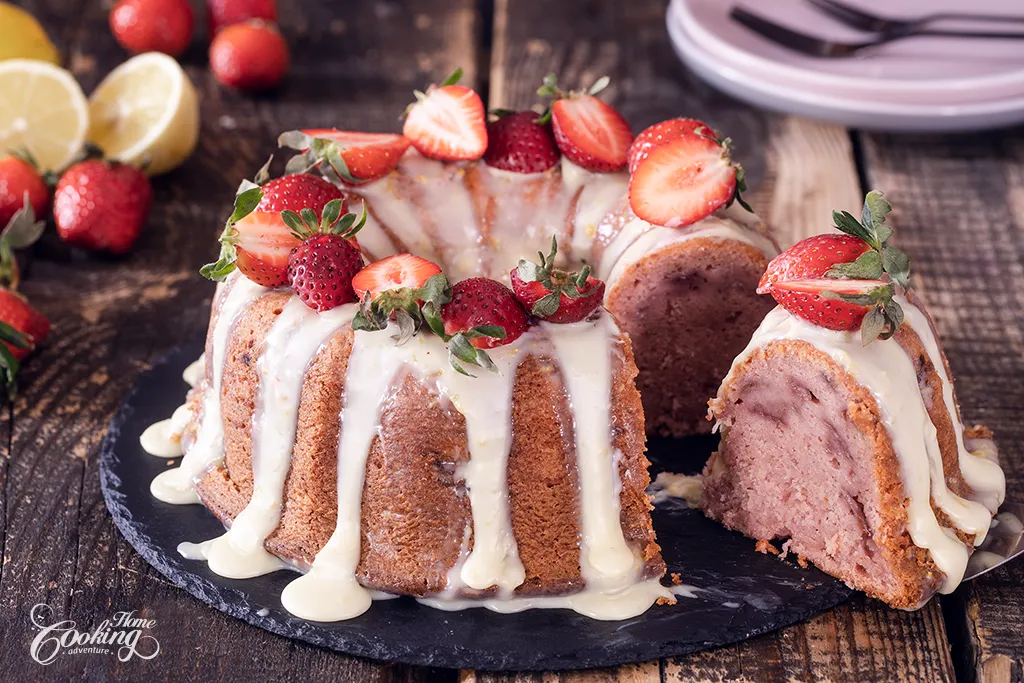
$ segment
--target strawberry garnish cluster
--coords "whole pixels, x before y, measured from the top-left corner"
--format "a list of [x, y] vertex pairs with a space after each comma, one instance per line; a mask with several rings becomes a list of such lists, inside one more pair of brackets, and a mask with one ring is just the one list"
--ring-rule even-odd
[[888, 243], [894, 231], [884, 222], [892, 207], [877, 190], [867, 193], [860, 221], [846, 211], [832, 213], [835, 226], [842, 234], [822, 234], [798, 242], [773, 260], [762, 277], [757, 292], [769, 294], [790, 313], [824, 328], [840, 331], [860, 330], [862, 343], [866, 345], [876, 339], [888, 339], [899, 329], [905, 315], [894, 296], [909, 289], [910, 262], [905, 253]]

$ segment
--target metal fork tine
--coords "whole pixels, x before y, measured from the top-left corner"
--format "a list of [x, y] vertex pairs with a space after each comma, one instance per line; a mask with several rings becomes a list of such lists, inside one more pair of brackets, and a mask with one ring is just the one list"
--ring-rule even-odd
[[837, 44], [807, 35], [768, 20], [741, 7], [734, 7], [730, 13], [730, 17], [734, 20], [762, 36], [787, 48], [813, 56], [824, 57], [835, 57], [844, 56], [863, 46], [859, 45]]

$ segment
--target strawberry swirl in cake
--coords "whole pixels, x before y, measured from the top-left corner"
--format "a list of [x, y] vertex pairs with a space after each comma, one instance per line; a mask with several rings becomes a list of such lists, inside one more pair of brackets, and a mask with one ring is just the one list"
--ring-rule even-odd
[[222, 236], [220, 258], [202, 271], [218, 282], [200, 377], [185, 406], [142, 436], [147, 451], [183, 460], [153, 481], [152, 494], [167, 503], [202, 503], [229, 528], [223, 536], [179, 548], [223, 576], [245, 579], [289, 566], [304, 572], [281, 595], [285, 607], [299, 617], [327, 621], [357, 617], [378, 597], [408, 595], [445, 610], [479, 605], [498, 611], [561, 606], [602, 620], [628, 618], [673, 595], [659, 582], [666, 570], [651, 526], [645, 432], [680, 434], [707, 431], [706, 402], [771, 304], [754, 290], [776, 247], [743, 200], [743, 171], [729, 159], [728, 142], [699, 120], [675, 119], [634, 136], [621, 115], [590, 92], [564, 92], [550, 76], [538, 92], [553, 100], [545, 112], [485, 112], [480, 97], [453, 78], [417, 94], [400, 135], [313, 130], [285, 132], [279, 142], [298, 151], [281, 178], [271, 179], [265, 168], [241, 186]]

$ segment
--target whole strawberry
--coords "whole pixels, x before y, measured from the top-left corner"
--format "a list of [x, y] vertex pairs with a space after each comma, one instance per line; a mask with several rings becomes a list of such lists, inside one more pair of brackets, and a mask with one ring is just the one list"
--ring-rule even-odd
[[277, 22], [277, 9], [275, 0], [207, 0], [208, 20], [208, 30], [211, 40], [222, 28], [251, 19], [259, 19], [269, 22]]
[[319, 312], [331, 310], [339, 305], [357, 301], [351, 281], [364, 265], [360, 251], [344, 236], [333, 234], [317, 234], [307, 239], [292, 251], [289, 258], [288, 273], [289, 282], [294, 291], [307, 306]]
[[540, 264], [521, 259], [518, 266], [510, 272], [510, 278], [515, 295], [524, 307], [533, 315], [554, 323], [562, 324], [580, 322], [601, 305], [606, 283], [589, 275], [590, 267], [585, 265], [579, 272], [567, 272], [553, 267], [557, 253], [557, 241], [553, 236], [551, 249], [548, 255], [540, 254]]
[[521, 111], [501, 116], [487, 125], [487, 133], [489, 142], [483, 157], [486, 164], [494, 168], [519, 173], [537, 173], [546, 171], [556, 165], [561, 158], [550, 125], [539, 123], [539, 116], [531, 111]]
[[333, 200], [342, 200], [341, 213], [347, 213], [347, 205], [343, 192], [321, 177], [307, 173], [286, 175], [279, 178], [269, 180], [262, 185], [262, 197], [256, 208], [257, 211], [279, 212], [289, 210], [298, 213], [307, 208], [313, 210], [319, 220], [322, 215], [323, 208]]
[[891, 208], [878, 191], [872, 191], [867, 196], [861, 221], [846, 212], [832, 212], [836, 227], [845, 234], [822, 234], [800, 241], [775, 258], [768, 266], [758, 286], [758, 293], [769, 294], [790, 313], [821, 327], [839, 331], [861, 330], [862, 341], [866, 344], [877, 338], [885, 339], [892, 336], [902, 323], [903, 311], [893, 298], [897, 293], [896, 287], [909, 288], [909, 260], [904, 253], [887, 243], [893, 232], [884, 222]]
[[255, 19], [226, 27], [215, 36], [209, 50], [209, 63], [215, 78], [221, 83], [231, 88], [245, 92], [258, 92], [268, 90], [278, 85], [289, 68], [290, 58], [287, 45], [276, 25]]
[[137, 168], [109, 161], [94, 159], [73, 164], [58, 181], [54, 197], [54, 216], [58, 233], [66, 243], [92, 251], [103, 251], [118, 255], [127, 253], [138, 237], [147, 217], [151, 200], [151, 187], [145, 174]]
[[190, 44], [194, 25], [194, 16], [188, 0], [122, 0], [114, 6], [109, 16], [110, 28], [117, 42], [125, 49], [135, 54], [153, 51], [162, 52], [172, 56], [177, 56], [184, 52]]
[[465, 279], [452, 286], [451, 300], [441, 308], [440, 313], [446, 335], [464, 334], [468, 339], [470, 344], [477, 349], [488, 349], [511, 343], [520, 337], [527, 329], [529, 322], [526, 312], [512, 291], [500, 282], [482, 277]]
[[26, 194], [35, 216], [44, 216], [49, 198], [49, 191], [45, 182], [34, 165], [19, 156], [13, 155], [0, 156], [0, 229], [7, 225], [16, 213], [24, 207]]
[[25, 298], [7, 289], [0, 289], [0, 322], [5, 323], [23, 336], [28, 345], [17, 346], [8, 341], [4, 342], [15, 358], [20, 361], [26, 357], [31, 352], [33, 348], [44, 340], [50, 331], [50, 322], [46, 317], [31, 306]]

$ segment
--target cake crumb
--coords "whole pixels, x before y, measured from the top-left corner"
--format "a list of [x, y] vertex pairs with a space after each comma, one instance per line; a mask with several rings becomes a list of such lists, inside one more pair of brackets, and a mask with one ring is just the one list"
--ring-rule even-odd
[[678, 586], [682, 584], [681, 575], [675, 572], [670, 574], [671, 582], [672, 580], [673, 585]]
[[809, 565], [808, 561], [801, 555], [797, 553], [797, 564], [802, 568], [806, 569]]
[[780, 551], [773, 545], [769, 541], [765, 540], [759, 540], [755, 546], [755, 550], [764, 554], [769, 554], [779, 555]]

